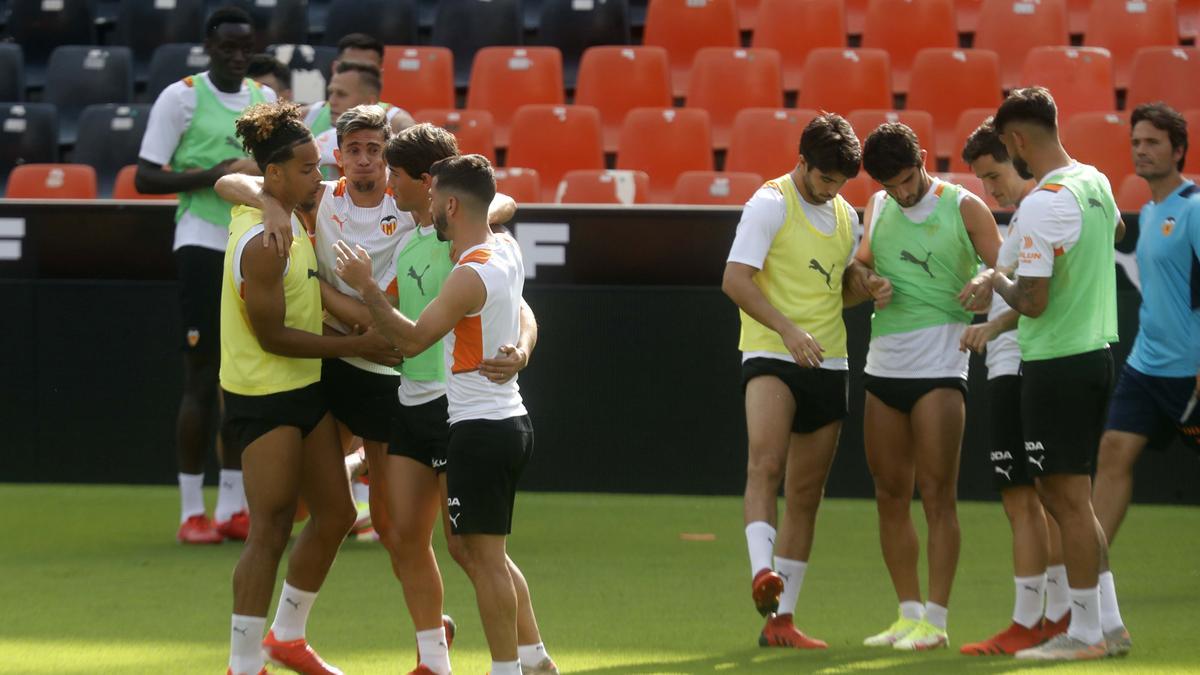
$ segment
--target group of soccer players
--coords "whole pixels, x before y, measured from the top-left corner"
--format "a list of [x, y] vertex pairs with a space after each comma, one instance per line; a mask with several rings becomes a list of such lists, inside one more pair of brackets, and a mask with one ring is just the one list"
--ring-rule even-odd
[[[1142, 209], [1137, 252], [1143, 297], [1138, 336], [1110, 399], [1113, 363], [1108, 345], [1117, 340], [1114, 243], [1125, 234], [1108, 179], [1093, 167], [1073, 161], [1059, 141], [1056, 106], [1049, 91], [1033, 87], [1014, 91], [968, 141], [962, 155], [1002, 207], [1016, 207], [1004, 240], [989, 208], [967, 190], [929, 175], [915, 133], [900, 123], [883, 124], [859, 142], [849, 124], [836, 114], [821, 114], [803, 130], [796, 169], [760, 187], [746, 205], [726, 266], [723, 289], [741, 310], [743, 375], [749, 448], [744, 506], [753, 604], [767, 620], [759, 639], [761, 646], [825, 648], [827, 644], [798, 630], [794, 618], [811, 551], [816, 515], [848, 405], [846, 334], [841, 310], [869, 299], [875, 304], [864, 376], [866, 455], [875, 486], [881, 548], [899, 603], [899, 618], [863, 644], [904, 650], [929, 650], [948, 646], [948, 605], [961, 546], [955, 505], [970, 350], [987, 354], [992, 476], [1012, 528], [1015, 599], [1011, 626], [990, 638], [960, 648], [967, 655], [1009, 654], [1028, 659], [1075, 660], [1127, 654], [1133, 645], [1120, 613], [1107, 551], [1130, 501], [1133, 467], [1144, 446], [1160, 447], [1177, 435], [1200, 449], [1200, 414], [1195, 409], [1200, 386], [1200, 188], [1180, 175], [1188, 147], [1183, 116], [1161, 103], [1142, 105], [1131, 116], [1131, 144], [1136, 173], [1149, 183], [1154, 199]], [[884, 188], [870, 199], [857, 245], [855, 213], [837, 192], [861, 167]], [[928, 528], [928, 597], [921, 602], [917, 535], [909, 514], [914, 487], [919, 489]], [[782, 485], [786, 512], [779, 523], [775, 501]]]

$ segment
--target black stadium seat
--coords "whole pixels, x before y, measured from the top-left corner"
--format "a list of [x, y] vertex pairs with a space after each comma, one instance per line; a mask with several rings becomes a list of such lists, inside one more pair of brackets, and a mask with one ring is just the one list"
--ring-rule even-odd
[[435, 45], [449, 48], [454, 54], [455, 86], [462, 88], [468, 84], [471, 66], [476, 52], [482, 47], [493, 46], [510, 46], [522, 44], [523, 24], [522, 14], [519, 0], [443, 0], [438, 2], [431, 43]]
[[78, 122], [78, 137], [70, 159], [74, 163], [91, 165], [96, 171], [101, 197], [110, 195], [118, 172], [126, 165], [136, 164], [151, 105], [100, 104], [88, 106], [83, 112]]
[[242, 8], [253, 17], [256, 30], [256, 44], [259, 51], [265, 50], [267, 45], [288, 43], [299, 44], [308, 42], [308, 15], [307, 0], [223, 0], [215, 6], [230, 5]]
[[23, 51], [19, 45], [11, 43], [0, 43], [0, 101], [18, 102], [25, 100], [25, 80]]
[[138, 81], [144, 81], [148, 64], [156, 48], [160, 45], [170, 43], [198, 43], [204, 41], [204, 23], [206, 15], [205, 0], [171, 0], [165, 3], [160, 0], [122, 0], [117, 20], [114, 43], [131, 47]]
[[177, 81], [208, 69], [210, 61], [201, 44], [176, 43], [162, 45], [155, 50], [150, 62], [147, 86], [143, 100], [152, 103], [166, 87]]
[[9, 173], [15, 166], [32, 163], [49, 163], [58, 161], [58, 133], [57, 114], [54, 106], [46, 103], [0, 103], [0, 191], [6, 185]]
[[57, 0], [48, 3], [41, 0], [10, 0], [11, 12], [8, 21], [8, 33], [12, 40], [23, 47], [27, 71], [27, 83], [34, 87], [40, 87], [44, 80], [44, 70], [51, 52], [60, 45], [73, 44], [97, 44], [93, 0]]
[[70, 45], [59, 47], [52, 53], [47, 70], [44, 100], [57, 106], [59, 117], [59, 138], [61, 143], [69, 145], [74, 143], [79, 115], [86, 106], [98, 103], [130, 103], [133, 95], [132, 56], [128, 47], [99, 47]]
[[320, 45], [270, 45], [266, 51], [291, 68], [293, 97], [297, 102], [306, 103], [324, 100], [326, 95], [326, 86], [331, 76], [331, 64], [338, 54], [335, 47]]
[[323, 44], [336, 45], [339, 39], [350, 33], [366, 33], [388, 45], [413, 45], [417, 44], [418, 24], [415, 0], [332, 0], [325, 22]]
[[627, 0], [609, 0], [605, 2], [570, 0], [546, 0], [542, 3], [538, 34], [538, 42], [543, 45], [556, 46], [562, 51], [565, 84], [568, 89], [574, 88], [580, 60], [584, 50], [591, 46], [628, 44], [630, 40], [630, 26], [628, 4]]

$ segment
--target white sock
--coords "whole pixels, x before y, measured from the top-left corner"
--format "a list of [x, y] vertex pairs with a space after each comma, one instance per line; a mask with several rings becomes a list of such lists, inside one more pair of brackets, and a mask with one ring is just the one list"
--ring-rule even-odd
[[352, 487], [353, 497], [356, 503], [369, 503], [369, 485], [357, 479], [352, 482]]
[[1046, 600], [1045, 617], [1050, 621], [1055, 622], [1060, 621], [1070, 609], [1070, 602], [1069, 589], [1065, 565], [1060, 564], [1047, 567], [1046, 574]]
[[194, 515], [204, 515], [205, 509], [202, 490], [204, 475], [179, 473], [178, 477], [181, 499], [181, 524]]
[[1100, 620], [1100, 592], [1098, 587], [1083, 589], [1070, 588], [1069, 592], [1071, 600], [1071, 617], [1068, 635], [1073, 638], [1080, 640], [1090, 645], [1100, 642], [1103, 638]]
[[231, 625], [231, 648], [229, 666], [234, 675], [258, 675], [264, 666], [264, 660], [261, 643], [266, 622], [266, 618], [233, 614]]
[[927, 602], [925, 606], [924, 620], [935, 627], [944, 631], [947, 627], [947, 622], [948, 608], [939, 605], [932, 602]]
[[1013, 621], [1027, 628], [1033, 628], [1041, 619], [1043, 615], [1043, 598], [1046, 586], [1046, 574], [1024, 577], [1014, 577], [1015, 591], [1015, 597], [1014, 608], [1012, 617]]
[[447, 640], [444, 626], [437, 627], [439, 628], [416, 632], [416, 637], [418, 648], [419, 663], [426, 666], [439, 675], [450, 675], [451, 671]]
[[1108, 633], [1123, 628], [1124, 624], [1120, 613], [1113, 574], [1110, 570], [1099, 575], [1099, 585], [1101, 620], [1101, 626], [1104, 633]]
[[245, 497], [243, 483], [243, 476], [240, 470], [221, 469], [219, 481], [218, 497], [214, 515], [214, 519], [219, 522], [228, 521], [232, 516], [245, 508]]
[[299, 639], [305, 636], [307, 618], [317, 595], [317, 592], [308, 592], [295, 588], [284, 582], [276, 612], [276, 616], [271, 628], [276, 639], [280, 641], [290, 641]]
[[522, 670], [521, 663], [518, 659], [517, 661], [503, 662], [492, 661], [491, 667], [490, 671], [491, 675], [522, 675]]
[[900, 603], [900, 613], [904, 618], [912, 620], [919, 621], [923, 618], [925, 609], [924, 605], [918, 601], [905, 601]]
[[775, 528], [763, 521], [755, 521], [745, 526], [745, 532], [750, 560], [752, 577], [763, 569], [770, 569], [772, 565], [773, 549], [776, 533]]
[[545, 659], [549, 657], [543, 643], [539, 643], [527, 645], [519, 645], [518, 648], [519, 661], [523, 667], [536, 667]]
[[799, 594], [802, 587], [807, 567], [807, 562], [786, 559], [778, 556], [774, 557], [775, 569], [784, 579], [784, 589], [780, 597], [778, 614], [794, 614]]

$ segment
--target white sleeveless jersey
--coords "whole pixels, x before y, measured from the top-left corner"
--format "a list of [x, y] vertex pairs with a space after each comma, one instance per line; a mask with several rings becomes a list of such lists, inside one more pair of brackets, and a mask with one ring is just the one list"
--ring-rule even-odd
[[[1019, 374], [1021, 357], [1017, 337], [1017, 332], [1015, 328], [998, 336], [987, 345], [985, 358], [989, 380], [1001, 376]], [[1010, 270], [1015, 267], [1020, 236], [1016, 229], [1017, 217], [1014, 213], [1009, 226], [1000, 228], [1004, 237], [1004, 241], [995, 267], [1004, 270]], [[988, 315], [988, 320], [993, 320], [1008, 311], [1010, 307], [998, 293], [993, 293], [992, 300]]]
[[517, 343], [520, 333], [520, 312], [525, 274], [520, 248], [514, 239], [505, 235], [495, 235], [491, 242], [466, 250], [455, 267], [466, 267], [478, 274], [486, 288], [486, 299], [479, 313], [463, 317], [443, 341], [446, 361], [449, 420], [450, 424], [471, 419], [501, 420], [526, 414], [516, 378], [504, 384], [494, 384], [479, 372], [480, 360], [497, 356], [500, 346]]
[[[344, 240], [353, 250], [356, 245], [363, 247], [371, 257], [374, 278], [380, 289], [394, 293], [396, 284], [396, 261], [400, 243], [406, 232], [415, 228], [415, 223], [409, 213], [399, 209], [390, 193], [386, 193], [380, 203], [374, 207], [359, 207], [352, 202], [345, 178], [335, 182], [327, 181], [323, 183], [324, 192], [318, 209], [315, 242], [319, 277], [339, 291], [353, 298], [361, 299], [360, 294], [338, 277], [335, 271], [337, 258], [334, 245], [338, 240]], [[392, 368], [353, 357], [342, 359], [362, 369], [379, 374], [396, 375]], [[325, 323], [342, 332], [347, 332], [351, 329], [331, 315], [327, 315]]]

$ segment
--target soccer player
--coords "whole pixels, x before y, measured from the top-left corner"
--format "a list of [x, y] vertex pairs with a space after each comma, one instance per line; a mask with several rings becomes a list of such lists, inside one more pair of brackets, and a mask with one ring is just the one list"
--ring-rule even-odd
[[[232, 451], [242, 454], [249, 510], [254, 523], [233, 576], [234, 601], [229, 672], [236, 675], [265, 673], [264, 657], [300, 673], [341, 673], [321, 660], [304, 638], [306, 619], [355, 515], [338, 437], [320, 385], [322, 358], [353, 356], [390, 364], [398, 363], [397, 353], [374, 331], [347, 337], [322, 336], [322, 308], [316, 256], [307, 236], [294, 236], [287, 259], [262, 246], [262, 211], [247, 206], [234, 207], [222, 278], [221, 311], [221, 384], [226, 400], [223, 430]], [[237, 133], [264, 175], [264, 191], [289, 210], [312, 203], [321, 189], [316, 146], [295, 104], [279, 103], [251, 106], [237, 121]], [[291, 533], [297, 498], [304, 498], [311, 517], [294, 544], [275, 620], [265, 639], [263, 633], [278, 565]]]
[[[987, 354], [989, 419], [993, 486], [998, 490], [1012, 531], [1015, 598], [1011, 626], [990, 638], [962, 646], [961, 653], [969, 655], [1015, 654], [1067, 629], [1069, 600], [1057, 526], [1045, 513], [1027, 468], [1020, 424], [1020, 355], [1016, 332], [1018, 314], [1012, 311], [997, 294], [992, 295], [987, 322], [968, 327], [961, 340], [961, 348]], [[1001, 207], [1015, 209], [1034, 186], [1032, 176], [1016, 171], [989, 118], [969, 136], [961, 156]], [[1011, 274], [1015, 267], [1020, 236], [1017, 230], [1018, 215], [1014, 213], [998, 257], [997, 268]]]
[[239, 453], [222, 451], [221, 439], [216, 439], [222, 467], [214, 523], [206, 515], [202, 491], [205, 454], [217, 435], [220, 301], [222, 257], [228, 240], [231, 205], [219, 198], [211, 188], [218, 179], [231, 172], [258, 172], [235, 139], [234, 122], [248, 105], [275, 100], [275, 93], [246, 78], [247, 66], [254, 52], [254, 36], [251, 17], [241, 9], [228, 7], [215, 10], [205, 22], [205, 49], [211, 60], [210, 70], [169, 85], [154, 102], [141, 146], [135, 181], [138, 191], [150, 194], [179, 193], [174, 245], [179, 281], [185, 371], [184, 386], [176, 426], [181, 500], [181, 524], [176, 537], [183, 543], [220, 543], [224, 538], [245, 539], [249, 527]]
[[[768, 620], [760, 636], [760, 645], [800, 648], [825, 648], [827, 643], [807, 636], [795, 627], [793, 617], [811, 552], [816, 516], [847, 408], [848, 366], [843, 307], [873, 296], [881, 306], [886, 305], [891, 285], [853, 260], [858, 220], [856, 212], [837, 192], [860, 171], [861, 147], [850, 125], [837, 114], [822, 114], [809, 123], [801, 136], [798, 165], [789, 173], [764, 184], [746, 204], [724, 272], [723, 291], [739, 306], [742, 324], [743, 380], [749, 445], [744, 509], [755, 606]], [[777, 533], [776, 497], [785, 481], [785, 518]]]
[[293, 101], [291, 68], [270, 54], [256, 54], [251, 58], [247, 68], [247, 76], [267, 88], [275, 92], [280, 101]]
[[[1137, 338], [1121, 372], [1110, 404], [1105, 431], [1101, 439], [1093, 496], [1094, 507], [1109, 544], [1113, 542], [1131, 500], [1134, 465], [1144, 448], [1164, 449], [1176, 434], [1191, 448], [1200, 450], [1200, 413], [1193, 404], [1200, 392], [1200, 262], [1200, 187], [1180, 175], [1188, 148], [1187, 124], [1182, 115], [1161, 102], [1137, 106], [1131, 116], [1131, 141], [1135, 172], [1148, 183], [1153, 199], [1142, 208], [1139, 220], [1141, 226], [1136, 250], [1142, 297]], [[1100, 573], [1102, 625], [1106, 636], [1113, 635], [1121, 623], [1111, 571]]]
[[[920, 148], [914, 131], [900, 123], [887, 123], [875, 129], [864, 142], [863, 167], [885, 189], [871, 198], [864, 212], [865, 230], [856, 259], [893, 283], [893, 301], [873, 314], [865, 372], [864, 437], [868, 464], [875, 482], [881, 549], [900, 603], [899, 618], [884, 631], [867, 638], [863, 644], [907, 650], [925, 650], [948, 646], [947, 609], [961, 542], [956, 510], [956, 489], [965, 411], [964, 401], [969, 358], [958, 347], [973, 314], [960, 306], [959, 295], [973, 281], [981, 258], [993, 267], [1001, 241], [994, 218], [982, 201], [961, 187], [930, 177], [924, 168], [926, 152]], [[918, 577], [918, 540], [909, 510], [915, 484], [919, 489], [928, 528], [928, 602], [923, 605]]]
[[[1092, 507], [1090, 474], [1102, 431], [1112, 375], [1112, 358], [1107, 345], [1117, 339], [1114, 243], [1119, 215], [1107, 178], [1093, 167], [1071, 160], [1058, 137], [1056, 104], [1048, 91], [1038, 86], [1013, 90], [999, 108], [993, 123], [1017, 169], [1032, 173], [1038, 185], [1021, 203], [1019, 273], [1015, 282], [1003, 274], [991, 274], [991, 285], [1019, 315], [1018, 339], [1022, 358], [1021, 419], [1027, 462], [1044, 506], [1059, 525], [1070, 587], [1071, 609], [1069, 629], [1039, 646], [1017, 652], [1017, 658], [1068, 660], [1102, 658], [1108, 653], [1102, 625], [1098, 576], [1107, 547]], [[1114, 647], [1129, 639], [1125, 636], [1113, 635]]]
[[[384, 46], [378, 39], [364, 33], [351, 33], [342, 37], [337, 43], [337, 54], [330, 67], [330, 79], [337, 73], [339, 65], [342, 61], [351, 61], [372, 64], [378, 69], [383, 68]], [[313, 103], [305, 109], [305, 121], [316, 137], [332, 128], [335, 121], [326, 101]]]
[[[380, 72], [377, 66], [371, 63], [344, 60], [338, 63], [335, 73], [328, 86], [328, 98], [325, 107], [334, 126], [341, 115], [346, 110], [363, 104], [375, 104], [384, 109], [393, 132], [397, 132], [414, 123], [412, 116], [402, 109], [379, 101], [381, 87]], [[336, 127], [323, 131], [313, 130], [322, 153], [322, 171], [326, 178], [336, 177], [338, 161], [333, 154], [338, 145]]]
[[362, 293], [381, 332], [407, 357], [414, 357], [442, 340], [447, 370], [447, 393], [450, 430], [447, 448], [447, 502], [451, 527], [460, 547], [456, 557], [472, 581], [491, 653], [493, 675], [509, 675], [523, 673], [518, 651], [520, 582], [504, 549], [511, 530], [516, 484], [532, 453], [533, 431], [515, 379], [499, 385], [479, 372], [484, 354], [496, 354], [502, 347], [515, 345], [519, 336], [524, 272], [520, 249], [511, 237], [491, 233], [485, 212], [496, 191], [492, 165], [479, 154], [442, 159], [431, 166], [431, 212], [438, 236], [453, 243], [457, 262], [437, 296], [424, 309], [415, 323], [391, 306], [386, 296], [370, 283], [371, 262], [365, 251], [339, 242], [339, 275]]

